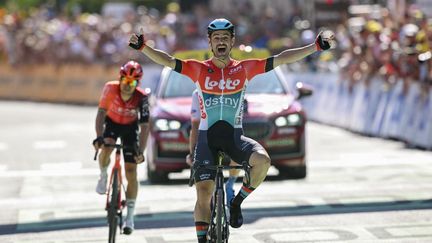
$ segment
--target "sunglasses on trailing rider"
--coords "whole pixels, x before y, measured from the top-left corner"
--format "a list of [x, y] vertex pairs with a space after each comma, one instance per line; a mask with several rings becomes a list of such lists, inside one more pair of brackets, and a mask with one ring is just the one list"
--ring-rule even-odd
[[129, 85], [131, 87], [136, 87], [138, 84], [138, 80], [125, 78], [126, 77], [122, 77], [121, 82], [123, 84]]

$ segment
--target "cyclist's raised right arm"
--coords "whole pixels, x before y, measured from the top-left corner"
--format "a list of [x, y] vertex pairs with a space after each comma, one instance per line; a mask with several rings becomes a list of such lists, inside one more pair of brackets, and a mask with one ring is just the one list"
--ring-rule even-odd
[[129, 41], [129, 46], [134, 49], [138, 50], [143, 53], [154, 62], [161, 65], [169, 67], [173, 69], [175, 68], [176, 64], [176, 58], [161, 50], [156, 49], [152, 47], [146, 45], [143, 33], [143, 30], [141, 29], [139, 34], [132, 34]]
[[140, 51], [143, 53], [153, 61], [158, 64], [169, 67], [173, 69], [175, 68], [176, 63], [176, 59], [172, 56], [163, 51], [147, 46], [146, 46]]

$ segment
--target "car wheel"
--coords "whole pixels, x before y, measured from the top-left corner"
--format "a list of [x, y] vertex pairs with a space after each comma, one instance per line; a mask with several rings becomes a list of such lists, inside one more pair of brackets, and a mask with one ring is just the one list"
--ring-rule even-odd
[[279, 177], [283, 178], [284, 179], [302, 179], [306, 177], [307, 171], [305, 164], [301, 166], [292, 166], [280, 167], [276, 168], [279, 170]]
[[[169, 181], [168, 174], [167, 172], [157, 171], [152, 171], [147, 165], [147, 172], [148, 180], [151, 184], [155, 184], [166, 183]], [[148, 166], [148, 163], [147, 164]]]

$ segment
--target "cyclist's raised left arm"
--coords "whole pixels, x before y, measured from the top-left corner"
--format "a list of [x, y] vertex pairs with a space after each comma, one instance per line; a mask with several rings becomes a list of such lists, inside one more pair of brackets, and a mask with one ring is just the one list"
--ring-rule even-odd
[[292, 63], [302, 59], [309, 55], [314, 54], [317, 50], [315, 44], [312, 44], [298, 48], [290, 49], [285, 50], [278, 54], [274, 56], [274, 61], [273, 66], [275, 67], [284, 64]]
[[314, 43], [298, 48], [289, 49], [285, 50], [278, 54], [274, 56], [274, 60], [273, 65], [275, 67], [284, 64], [286, 64], [298, 61], [316, 52], [317, 51], [326, 50], [330, 49], [330, 41], [335, 39], [333, 35], [327, 37], [323, 37], [322, 34], [324, 32], [320, 32], [317, 36]]
[[147, 45], [146, 45], [144, 37], [143, 30], [141, 29], [139, 34], [135, 34], [135, 33], [130, 37], [129, 44], [130, 47], [139, 51], [143, 53], [154, 62], [161, 65], [169, 67], [173, 69], [175, 68], [176, 64], [176, 58], [161, 50], [156, 49]]

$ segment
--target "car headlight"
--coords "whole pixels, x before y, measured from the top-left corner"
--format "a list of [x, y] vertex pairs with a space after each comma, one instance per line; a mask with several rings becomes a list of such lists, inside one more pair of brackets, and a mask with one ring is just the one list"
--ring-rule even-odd
[[288, 125], [300, 125], [301, 123], [301, 118], [299, 114], [291, 114], [287, 116]]
[[301, 117], [299, 114], [295, 113], [296, 114], [290, 114], [286, 116], [280, 116], [275, 119], [274, 122], [277, 127], [290, 126], [296, 126], [301, 125], [302, 121]]
[[275, 125], [279, 127], [286, 126], [288, 122], [287, 121], [286, 117], [281, 116], [275, 119]]
[[181, 125], [181, 124], [179, 121], [175, 120], [161, 119], [157, 119], [154, 124], [155, 124], [156, 129], [162, 131], [176, 130], [180, 129]]

